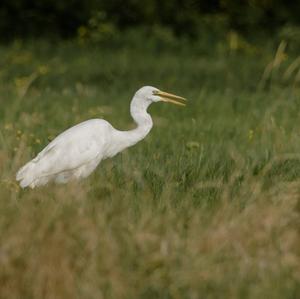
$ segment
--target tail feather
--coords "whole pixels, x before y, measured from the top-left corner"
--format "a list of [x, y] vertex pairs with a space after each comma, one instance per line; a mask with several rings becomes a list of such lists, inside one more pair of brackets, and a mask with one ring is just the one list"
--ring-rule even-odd
[[25, 165], [18, 171], [16, 176], [16, 180], [20, 182], [20, 186], [23, 188], [27, 187], [28, 186], [32, 188], [34, 188], [36, 184], [34, 183], [36, 179], [35, 163], [34, 163], [31, 161]]
[[37, 163], [33, 160], [26, 164], [21, 168], [19, 170], [16, 175], [16, 179], [19, 183], [22, 188], [24, 188], [28, 187], [33, 188], [47, 184], [50, 181], [55, 180], [55, 182], [60, 183], [65, 183], [69, 181], [72, 177], [72, 173], [65, 172], [57, 175], [49, 175], [45, 176], [41, 175], [42, 173], [42, 165], [41, 163]]

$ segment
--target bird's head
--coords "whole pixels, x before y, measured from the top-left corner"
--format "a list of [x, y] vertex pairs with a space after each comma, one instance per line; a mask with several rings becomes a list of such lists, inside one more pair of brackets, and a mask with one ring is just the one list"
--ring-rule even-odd
[[150, 105], [153, 102], [161, 102], [159, 101], [172, 103], [178, 105], [185, 106], [185, 103], [186, 99], [184, 98], [170, 93], [164, 92], [154, 87], [150, 86], [145, 86], [141, 88], [136, 92], [135, 96], [141, 100], [147, 101]]

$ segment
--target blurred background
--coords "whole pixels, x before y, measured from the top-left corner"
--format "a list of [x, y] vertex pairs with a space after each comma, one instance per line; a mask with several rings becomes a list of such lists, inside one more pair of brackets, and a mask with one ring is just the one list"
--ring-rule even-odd
[[91, 0], [84, 1], [76, 0], [63, 0], [59, 1], [43, 0], [39, 1], [23, 0], [2, 0], [0, 6], [0, 35], [2, 41], [11, 40], [17, 38], [73, 38], [77, 36], [95, 39], [116, 39], [127, 30], [138, 27], [147, 30], [157, 30], [163, 28], [176, 36], [183, 36], [191, 38], [195, 38], [208, 31], [220, 32], [230, 30], [235, 30], [247, 35], [260, 34], [275, 34], [291, 28], [299, 35], [300, 17], [299, 19], [300, 1], [292, 1], [288, 4], [282, 0], [241, 0], [237, 1], [229, 0], [215, 0], [211, 1], [197, 0], [188, 0], [184, 1], [174, 0], [167, 1], [149, 0], [142, 1], [132, 0], [125, 1]]

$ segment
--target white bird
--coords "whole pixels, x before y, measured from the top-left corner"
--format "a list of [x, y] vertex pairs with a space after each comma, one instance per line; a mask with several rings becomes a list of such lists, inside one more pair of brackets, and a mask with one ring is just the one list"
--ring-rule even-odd
[[17, 173], [16, 178], [22, 188], [29, 186], [31, 188], [44, 185], [51, 181], [58, 183], [65, 183], [71, 180], [81, 179], [90, 175], [102, 160], [112, 157], [126, 148], [132, 146], [144, 138], [149, 132], [153, 125], [152, 118], [147, 112], [147, 108], [151, 103], [162, 101], [184, 106], [184, 98], [165, 92], [150, 86], [146, 86], [139, 89], [135, 94], [131, 102], [130, 109], [131, 115], [137, 126], [134, 130], [122, 131], [116, 129], [108, 122], [102, 119], [93, 119], [85, 121], [68, 129], [59, 135], [52, 141], [33, 159], [26, 164]]

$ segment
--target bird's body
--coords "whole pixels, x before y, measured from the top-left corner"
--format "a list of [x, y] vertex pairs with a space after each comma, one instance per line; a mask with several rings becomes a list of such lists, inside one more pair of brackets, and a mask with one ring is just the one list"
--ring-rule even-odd
[[167, 101], [179, 104], [182, 104], [176, 100], [183, 98], [162, 92], [155, 88], [151, 87], [142, 87], [134, 96], [131, 103], [131, 114], [137, 125], [135, 129], [128, 131], [121, 131], [116, 129], [109, 123], [102, 119], [93, 119], [85, 121], [68, 129], [59, 135], [42, 150], [36, 157], [21, 168], [18, 172], [16, 178], [20, 182], [20, 186], [23, 188], [28, 186], [32, 188], [43, 185], [51, 181], [58, 183], [65, 183], [71, 180], [80, 179], [84, 178], [91, 174], [102, 160], [114, 156], [122, 150], [135, 144], [146, 136], [151, 129], [153, 124], [151, 116], [147, 112], [147, 108], [152, 102], [161, 101]]

